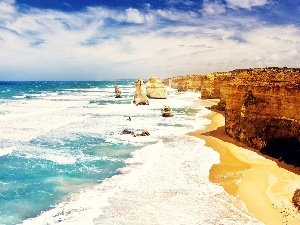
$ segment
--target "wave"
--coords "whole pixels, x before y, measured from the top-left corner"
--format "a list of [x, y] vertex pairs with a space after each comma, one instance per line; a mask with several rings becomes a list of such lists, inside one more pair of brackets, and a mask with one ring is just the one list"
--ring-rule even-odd
[[187, 136], [176, 136], [171, 139], [167, 139], [133, 152], [133, 157], [127, 160], [127, 166], [121, 169], [120, 174], [107, 179], [98, 185], [84, 188], [50, 210], [42, 213], [40, 216], [23, 221], [23, 225], [30, 224], [102, 224], [159, 224], [163, 225], [184, 224], [262, 224], [249, 213], [242, 202], [228, 195], [223, 188], [208, 181], [209, 170], [213, 164], [219, 162], [218, 153], [205, 146], [205, 141]]

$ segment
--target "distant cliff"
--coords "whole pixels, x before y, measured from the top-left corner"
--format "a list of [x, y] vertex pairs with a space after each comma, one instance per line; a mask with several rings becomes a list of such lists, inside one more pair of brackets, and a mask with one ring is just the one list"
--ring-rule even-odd
[[[183, 76], [175, 78], [171, 78], [167, 81], [182, 91], [201, 91], [202, 98], [221, 98], [217, 108], [225, 111], [225, 131], [229, 136], [273, 157], [278, 158], [290, 164], [300, 166], [300, 69], [278, 68], [273, 68], [263, 68], [238, 70], [222, 73], [213, 73], [206, 75]], [[280, 149], [276, 149], [276, 146], [280, 146]], [[180, 84], [186, 82], [186, 85]]]
[[192, 92], [200, 92], [201, 90], [201, 88], [203, 76], [199, 75], [187, 75], [185, 76], [179, 76], [171, 78], [164, 79], [163, 82], [166, 85], [176, 89], [181, 92], [191, 91]]
[[221, 93], [220, 89], [231, 80], [234, 78], [234, 72], [214, 72], [216, 73], [212, 73], [205, 75], [191, 75], [181, 76], [170, 78], [163, 80], [164, 84], [183, 92], [191, 91], [192, 92], [201, 92], [201, 98], [206, 99], [216, 99], [221, 98]]

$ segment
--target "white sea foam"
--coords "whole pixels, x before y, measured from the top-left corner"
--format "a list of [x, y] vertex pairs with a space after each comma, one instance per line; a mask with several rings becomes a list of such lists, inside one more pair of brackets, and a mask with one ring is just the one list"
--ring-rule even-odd
[[[29, 158], [47, 159], [59, 164], [73, 164], [79, 161], [98, 160], [97, 156], [86, 157], [79, 151], [74, 155], [64, 151], [64, 140], [76, 141], [77, 134], [90, 134], [97, 135], [108, 143], [117, 144], [130, 144], [134, 146], [147, 146], [133, 153], [134, 157], [128, 161], [128, 166], [121, 170], [122, 174], [106, 180], [98, 185], [81, 189], [80, 193], [75, 193], [52, 209], [43, 213], [36, 218], [26, 220], [22, 224], [131, 224], [222, 224], [259, 224], [247, 211], [241, 202], [226, 194], [222, 188], [208, 181], [210, 167], [219, 160], [217, 153], [204, 146], [204, 141], [183, 135], [189, 131], [201, 128], [210, 121], [201, 117], [209, 112], [205, 109], [201, 109], [196, 115], [186, 116], [184, 111], [171, 118], [162, 118], [160, 110], [164, 105], [168, 105], [172, 108], [183, 109], [190, 108], [200, 93], [179, 93], [169, 89], [170, 97], [166, 99], [150, 99], [150, 105], [142, 106], [136, 106], [132, 104], [113, 104], [105, 106], [90, 102], [105, 98], [108, 94], [108, 90], [98, 92], [96, 87], [92, 92], [68, 93], [61, 95], [42, 96], [32, 100], [21, 99], [2, 105], [7, 114], [0, 117], [1, 124], [0, 131], [2, 141], [9, 143], [15, 143], [18, 150], [13, 152]], [[146, 137], [134, 137], [130, 135], [121, 135], [120, 132], [126, 128], [138, 133], [143, 129], [147, 129], [151, 135]], [[39, 147], [35, 145], [41, 142], [63, 146], [54, 152], [47, 151], [47, 147]], [[34, 148], [26, 145], [26, 149], [22, 148], [23, 143], [33, 143]], [[64, 183], [64, 188], [68, 190], [68, 185]], [[129, 115], [133, 121], [126, 120]], [[120, 99], [109, 98], [118, 102]], [[161, 139], [166, 141], [157, 143]]]
[[185, 224], [261, 224], [247, 210], [243, 203], [225, 192], [222, 187], [209, 182], [208, 177], [211, 165], [218, 162], [218, 154], [209, 148], [204, 146], [204, 141], [188, 136], [179, 136], [174, 139], [148, 146], [134, 153], [134, 157], [128, 160], [128, 166], [122, 169], [122, 174], [106, 180], [102, 183], [93, 187], [82, 189], [80, 193], [74, 194], [66, 201], [59, 204], [53, 209], [43, 213], [39, 217], [26, 220], [22, 224], [91, 224], [131, 224], [160, 224], [164, 225]]
[[13, 96], [13, 98], [17, 99], [21, 99], [26, 98], [26, 95], [20, 95], [18, 96]]
[[12, 153], [15, 148], [16, 147], [8, 147], [6, 148], [0, 148], [0, 156], [8, 155]]

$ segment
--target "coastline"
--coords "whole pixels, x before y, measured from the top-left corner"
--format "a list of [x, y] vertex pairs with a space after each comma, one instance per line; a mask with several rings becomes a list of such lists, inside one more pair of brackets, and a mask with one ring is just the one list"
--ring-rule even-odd
[[[299, 170], [294, 169], [290, 166], [283, 164], [279, 166], [280, 162], [274, 159], [268, 158], [259, 154], [252, 149], [226, 135], [224, 126], [225, 122], [224, 115], [213, 111], [205, 117], [212, 122], [203, 129], [188, 133], [189, 135], [205, 140], [207, 146], [212, 148], [220, 154], [220, 163], [212, 166], [209, 178], [211, 182], [221, 185], [227, 193], [238, 198], [244, 202], [249, 212], [266, 225], [287, 224], [300, 224], [300, 215], [294, 207], [291, 201], [295, 190], [300, 187]], [[200, 100], [205, 102], [209, 105], [214, 105], [217, 100]]]
[[[269, 195], [265, 190], [274, 189], [281, 193], [281, 186], [276, 183], [277, 177], [268, 177], [262, 176], [259, 185], [259, 190], [253, 189], [257, 182], [256, 177], [258, 171], [245, 175], [252, 164], [237, 158], [232, 146], [227, 148], [221, 141], [212, 136], [214, 131], [224, 123], [222, 114], [212, 112], [205, 117], [212, 122], [199, 131], [195, 131], [186, 135], [179, 134], [173, 137], [172, 135], [160, 142], [148, 145], [132, 153], [132, 157], [126, 160], [126, 166], [120, 169], [120, 173], [92, 187], [87, 188], [78, 194], [74, 195], [51, 210], [44, 213], [38, 217], [26, 220], [21, 224], [99, 224], [103, 225], [120, 224], [152, 224], [161, 225], [187, 224], [191, 225], [206, 224], [263, 224], [281, 224], [284, 219], [280, 212], [272, 207], [273, 202], [268, 202]], [[238, 169], [236, 173], [214, 165], [220, 165], [219, 154], [220, 146], [230, 153], [230, 157], [221, 157], [221, 162], [228, 158], [227, 165], [235, 159], [233, 167]], [[226, 182], [230, 185], [223, 189], [211, 176], [214, 166], [216, 178], [232, 174], [237, 175], [231, 182]], [[253, 212], [257, 211], [263, 214], [267, 220], [270, 215], [275, 221], [267, 223]], [[195, 104], [201, 101], [201, 105], [209, 106], [213, 103], [209, 101], [197, 100]], [[248, 208], [251, 200], [254, 208]], [[273, 209], [270, 213], [266, 213], [265, 205], [268, 211]], [[273, 186], [268, 185], [267, 181], [272, 182]], [[254, 201], [257, 196], [261, 201]], [[234, 190], [230, 195], [228, 190]], [[299, 224], [297, 221], [289, 224]], [[262, 160], [261, 164], [267, 163]]]

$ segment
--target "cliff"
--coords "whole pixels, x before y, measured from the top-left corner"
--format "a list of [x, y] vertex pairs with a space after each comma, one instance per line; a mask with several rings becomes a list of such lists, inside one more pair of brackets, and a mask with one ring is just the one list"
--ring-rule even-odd
[[236, 76], [236, 72], [234, 71], [230, 71], [232, 72], [221, 72], [211, 73], [207, 75], [205, 75], [202, 83], [201, 92], [201, 98], [204, 99], [222, 99], [226, 97], [222, 95], [221, 89], [225, 88], [228, 82], [232, 80]]
[[153, 77], [151, 78], [150, 78], [146, 84], [146, 95], [148, 98], [161, 99], [166, 99], [167, 97], [167, 90], [165, 86], [159, 78]]
[[274, 68], [262, 68], [235, 70], [227, 72], [220, 72], [203, 75], [192, 75], [171, 78], [164, 82], [169, 84], [180, 91], [201, 91], [202, 99], [217, 98], [221, 100], [215, 108], [225, 111], [225, 131], [229, 136], [254, 148], [259, 150], [264, 154], [277, 158], [289, 164], [300, 166], [300, 69], [280, 68], [272, 67]]
[[194, 92], [200, 92], [201, 88], [202, 80], [201, 81], [202, 77], [201, 75], [188, 75], [184, 76], [178, 76], [171, 78], [164, 79], [163, 82], [164, 85], [169, 86], [176, 89], [180, 92], [185, 92], [189, 91]]
[[179, 91], [188, 92], [186, 91], [195, 92], [201, 92], [201, 98], [204, 99], [216, 99], [221, 98], [221, 88], [231, 80], [233, 79], [236, 73], [234, 71], [232, 72], [218, 72], [212, 73], [205, 75], [191, 75], [181, 76], [170, 78], [163, 80], [164, 84], [176, 89]]
[[287, 138], [294, 137], [300, 140], [300, 115], [299, 111], [300, 103], [300, 70], [281, 68], [267, 68], [263, 69], [251, 69], [242, 71], [228, 84], [226, 92], [225, 126], [226, 134], [257, 149], [261, 149], [267, 146], [268, 142], [277, 138]]

